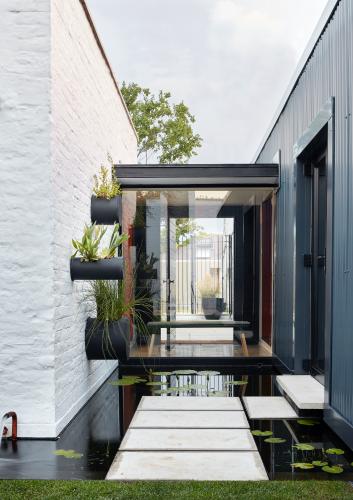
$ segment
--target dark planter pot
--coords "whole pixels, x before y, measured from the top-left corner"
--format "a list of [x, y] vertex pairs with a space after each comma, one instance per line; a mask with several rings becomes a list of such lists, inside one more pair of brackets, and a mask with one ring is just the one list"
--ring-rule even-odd
[[152, 269], [151, 271], [137, 270], [137, 278], [141, 280], [145, 280], [156, 279], [158, 278], [157, 269]]
[[116, 223], [122, 223], [122, 196], [117, 196], [109, 200], [102, 198], [98, 198], [95, 196], [91, 196], [91, 219], [92, 223], [108, 225], [112, 225]]
[[81, 258], [71, 258], [70, 265], [71, 281], [84, 280], [116, 280], [123, 279], [123, 257], [115, 257], [110, 259], [103, 259], [93, 262], [81, 262]]
[[85, 343], [87, 358], [90, 360], [94, 360], [117, 359], [121, 361], [127, 361], [129, 354], [130, 320], [127, 318], [122, 318], [118, 321], [100, 322], [93, 318], [88, 318], [86, 323], [85, 338]]
[[202, 306], [204, 314], [206, 319], [214, 320], [220, 318], [224, 309], [224, 302], [223, 298], [202, 298]]

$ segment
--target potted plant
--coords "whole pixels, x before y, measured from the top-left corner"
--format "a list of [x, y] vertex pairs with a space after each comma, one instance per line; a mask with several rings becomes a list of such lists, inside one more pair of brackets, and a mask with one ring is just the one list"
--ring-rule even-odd
[[149, 257], [146, 253], [141, 250], [138, 254], [138, 258], [136, 268], [136, 275], [139, 280], [144, 280], [157, 279], [158, 275], [157, 269], [153, 266], [160, 260], [156, 257], [155, 257], [153, 252]]
[[123, 257], [116, 257], [116, 253], [121, 244], [129, 238], [124, 234], [119, 235], [119, 224], [115, 224], [109, 243], [109, 246], [100, 251], [100, 245], [107, 228], [93, 224], [92, 226], [85, 225], [84, 232], [81, 240], [71, 240], [75, 251], [71, 258], [70, 265], [71, 280], [117, 280], [123, 278]]
[[198, 285], [199, 294], [200, 294], [202, 302], [202, 308], [206, 319], [219, 319], [224, 311], [224, 302], [223, 298], [219, 297], [219, 284], [208, 274]]
[[121, 187], [114, 173], [114, 164], [109, 154], [108, 159], [111, 165], [111, 171], [109, 174], [109, 169], [102, 165], [99, 174], [94, 176], [94, 182], [93, 193], [91, 199], [91, 219], [92, 223], [112, 225], [118, 222], [122, 223], [122, 192]]
[[147, 328], [144, 323], [141, 316], [143, 311], [148, 310], [150, 306], [143, 296], [130, 299], [126, 298], [124, 286], [124, 282], [120, 281], [91, 281], [88, 288], [84, 293], [84, 299], [96, 307], [96, 317], [87, 319], [85, 334], [85, 342], [87, 359], [118, 359], [125, 362], [129, 356], [130, 336], [131, 320], [138, 331], [143, 331], [147, 336]]

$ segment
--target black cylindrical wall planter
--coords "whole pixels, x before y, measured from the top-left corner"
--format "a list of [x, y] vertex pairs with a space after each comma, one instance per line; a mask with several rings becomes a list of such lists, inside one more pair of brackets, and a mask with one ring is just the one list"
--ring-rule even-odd
[[82, 262], [80, 258], [71, 258], [70, 267], [71, 281], [83, 280], [118, 280], [123, 278], [123, 272], [124, 262], [123, 257], [115, 257], [108, 259], [102, 259], [92, 262]]
[[104, 322], [93, 318], [88, 318], [87, 320], [85, 334], [85, 343], [87, 358], [91, 360], [117, 359], [121, 361], [126, 361], [129, 356], [130, 320], [127, 318], [121, 318], [121, 320]]
[[92, 223], [108, 225], [112, 225], [116, 223], [122, 223], [122, 196], [117, 196], [111, 199], [99, 198], [95, 196], [91, 196], [91, 219]]

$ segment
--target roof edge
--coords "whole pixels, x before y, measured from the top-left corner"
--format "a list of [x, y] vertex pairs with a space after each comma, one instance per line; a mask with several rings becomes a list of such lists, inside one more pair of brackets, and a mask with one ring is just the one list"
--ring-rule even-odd
[[293, 92], [305, 69], [311, 56], [315, 50], [321, 36], [325, 30], [341, 0], [329, 0], [316, 26], [304, 51], [300, 59], [289, 83], [266, 132], [251, 162], [256, 163], [277, 123], [287, 104]]
[[93, 20], [88, 7], [85, 0], [79, 0], [84, 12], [90, 26], [98, 47], [112, 79], [115, 87], [123, 105], [127, 116], [130, 123], [133, 131], [137, 140], [138, 140], [138, 136], [130, 114], [128, 110], [127, 106], [121, 92], [108, 58], [97, 31], [94, 24]]

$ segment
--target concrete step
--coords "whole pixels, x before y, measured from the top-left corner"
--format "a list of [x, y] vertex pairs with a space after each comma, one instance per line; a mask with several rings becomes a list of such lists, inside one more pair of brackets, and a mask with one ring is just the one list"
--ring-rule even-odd
[[309, 375], [281, 375], [276, 377], [276, 381], [281, 392], [282, 392], [299, 414], [300, 410], [324, 410], [324, 386], [319, 383], [316, 379]]
[[129, 428], [216, 428], [220, 429], [249, 428], [249, 424], [246, 418], [244, 411], [168, 411], [164, 410], [156, 411], [143, 411], [136, 411]]
[[227, 451], [257, 451], [255, 442], [250, 430], [246, 429], [142, 429], [130, 428], [126, 433], [120, 447], [120, 451]]
[[137, 410], [142, 410], [157, 411], [162, 410], [181, 411], [185, 410], [198, 411], [206, 411], [210, 410], [223, 411], [244, 411], [239, 397], [219, 397], [215, 398], [209, 397], [183, 397], [169, 396], [165, 397], [155, 396], [143, 396], [138, 406]]
[[278, 396], [258, 397], [256, 396], [252, 397], [243, 397], [242, 400], [246, 410], [248, 418], [253, 419], [271, 420], [278, 419], [297, 419], [298, 417], [296, 412], [284, 397]]
[[190, 452], [178, 451], [174, 452], [152, 451], [119, 451], [114, 460], [106, 478], [108, 480], [123, 480], [127, 481], [146, 480], [169, 480], [234, 481], [268, 480], [267, 474], [259, 453], [254, 451], [224, 452], [200, 451]]

